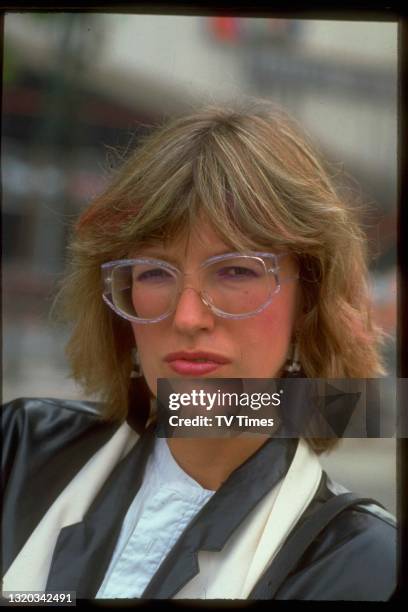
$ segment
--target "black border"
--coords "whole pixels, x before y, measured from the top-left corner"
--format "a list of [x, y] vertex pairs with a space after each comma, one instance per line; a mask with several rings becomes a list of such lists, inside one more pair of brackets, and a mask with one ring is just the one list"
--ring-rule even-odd
[[[171, 1], [140, 2], [130, 1], [115, 2], [57, 3], [44, 1], [30, 2], [21, 0], [12, 2], [2, 2], [0, 8], [5, 12], [81, 12], [167, 14], [182, 15], [211, 15], [268, 16], [297, 19], [398, 22], [399, 30], [398, 135], [398, 206], [397, 239], [398, 301], [397, 312], [398, 321], [397, 346], [397, 377], [408, 379], [408, 245], [404, 243], [404, 231], [408, 224], [408, 184], [405, 178], [408, 174], [408, 104], [407, 95], [408, 73], [408, 8], [402, 9], [400, 1], [344, 0], [340, 3], [323, 0], [272, 2], [254, 1], [216, 2], [209, 0], [205, 2]], [[397, 515], [399, 530], [399, 574], [398, 587], [392, 601], [384, 605], [391, 605], [396, 601], [408, 599], [408, 562], [407, 555], [408, 529], [408, 438], [397, 439], [397, 480], [398, 502]], [[112, 601], [105, 604], [78, 600], [77, 605], [87, 604], [93, 607], [133, 607], [192, 606], [200, 608], [213, 607], [229, 608], [265, 604], [269, 606], [270, 602], [254, 602], [214, 600], [212, 605], [185, 600], [155, 601], [139, 600], [135, 602], [121, 600], [117, 605]], [[400, 417], [406, 419], [407, 399], [400, 393], [398, 399]], [[323, 605], [327, 602], [302, 602], [303, 605]], [[0, 36], [3, 43], [4, 24], [2, 17], [0, 27]], [[1, 45], [0, 67], [3, 65], [3, 45]], [[272, 605], [293, 604], [297, 602], [276, 602]], [[364, 606], [366, 602], [358, 602], [358, 607]]]
[[403, 13], [399, 2], [392, 0], [388, 2], [381, 0], [343, 0], [343, 2], [327, 2], [327, 0], [293, 0], [269, 2], [264, 0], [255, 0], [251, 3], [247, 0], [225, 1], [205, 0], [200, 2], [194, 1], [166, 1], [156, 0], [149, 2], [141, 2], [130, 0], [117, 2], [113, 1], [85, 2], [61, 2], [55, 3], [45, 0], [33, 2], [26, 2], [22, 0], [16, 0], [9, 2], [2, 2], [1, 8], [5, 11], [30, 12], [35, 11], [81, 12], [130, 13], [194, 15], [230, 15], [260, 17], [266, 17], [272, 15], [277, 18], [316, 19], [379, 21], [395, 21], [402, 17]]

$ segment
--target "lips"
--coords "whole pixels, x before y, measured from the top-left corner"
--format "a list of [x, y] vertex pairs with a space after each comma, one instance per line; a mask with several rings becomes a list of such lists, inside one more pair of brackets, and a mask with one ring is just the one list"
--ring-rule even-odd
[[177, 352], [171, 353], [165, 357], [165, 361], [170, 362], [176, 360], [185, 360], [190, 361], [203, 360], [221, 364], [229, 363], [231, 361], [229, 359], [221, 355], [215, 353], [204, 351], [196, 351], [192, 352], [181, 351]]
[[197, 376], [211, 372], [223, 365], [231, 361], [224, 356], [213, 353], [200, 351], [192, 352], [191, 353], [182, 351], [168, 354], [164, 359], [174, 371], [182, 375], [193, 375]]

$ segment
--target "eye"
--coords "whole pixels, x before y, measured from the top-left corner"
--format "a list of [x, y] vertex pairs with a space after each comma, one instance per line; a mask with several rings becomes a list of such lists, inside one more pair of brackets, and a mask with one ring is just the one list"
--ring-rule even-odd
[[218, 275], [224, 278], [232, 279], [249, 278], [254, 278], [258, 277], [258, 273], [254, 270], [250, 268], [242, 266], [225, 266], [218, 271]]
[[161, 268], [151, 268], [153, 269], [146, 270], [142, 272], [135, 272], [134, 276], [134, 280], [138, 282], [151, 282], [158, 281], [167, 280], [172, 278], [170, 274], [165, 270]]

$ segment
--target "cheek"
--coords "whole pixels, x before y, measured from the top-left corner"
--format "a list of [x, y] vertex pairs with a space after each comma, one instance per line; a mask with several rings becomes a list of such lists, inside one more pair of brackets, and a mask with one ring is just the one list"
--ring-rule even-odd
[[160, 340], [160, 335], [152, 326], [132, 324], [133, 333], [140, 358], [146, 363], [149, 361], [149, 357], [157, 353], [158, 351], [158, 344]]
[[264, 338], [266, 342], [273, 340], [271, 339], [286, 341], [288, 337], [290, 339], [294, 322], [294, 306], [291, 300], [282, 301], [273, 304], [257, 317], [253, 319], [253, 332], [257, 337]]
[[246, 364], [253, 362], [253, 360], [259, 365], [264, 363], [267, 373], [271, 367], [273, 369], [280, 366], [286, 359], [292, 337], [293, 323], [294, 320], [293, 311], [290, 307], [280, 308], [276, 307], [268, 309], [255, 318], [249, 323], [241, 337], [243, 341], [242, 352], [243, 358]]
[[246, 341], [252, 346], [257, 346], [261, 349], [270, 350], [277, 345], [287, 344], [290, 341], [292, 328], [291, 319], [287, 314], [283, 313], [275, 314], [263, 313], [258, 320], [254, 320], [250, 328], [248, 328], [246, 335]]

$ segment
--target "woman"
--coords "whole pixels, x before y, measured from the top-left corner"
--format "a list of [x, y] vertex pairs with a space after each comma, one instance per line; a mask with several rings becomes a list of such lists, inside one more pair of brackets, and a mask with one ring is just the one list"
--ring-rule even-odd
[[323, 164], [292, 121], [266, 103], [253, 103], [247, 109], [206, 108], [155, 130], [130, 157], [106, 191], [82, 214], [70, 246], [71, 266], [61, 293], [62, 303], [74, 326], [67, 352], [75, 379], [90, 393], [100, 393], [102, 404], [53, 400], [16, 400], [4, 408], [6, 498], [4, 513], [4, 590], [74, 591], [84, 598], [328, 599], [387, 600], [395, 589], [395, 521], [378, 503], [354, 498], [322, 472], [317, 456], [335, 446], [336, 438], [273, 438], [265, 434], [216, 437], [159, 437], [160, 421], [155, 410], [158, 378], [273, 378], [292, 376], [315, 378], [367, 378], [385, 374], [379, 353], [381, 334], [372, 321], [367, 283], [366, 242], [353, 208], [340, 199]]

